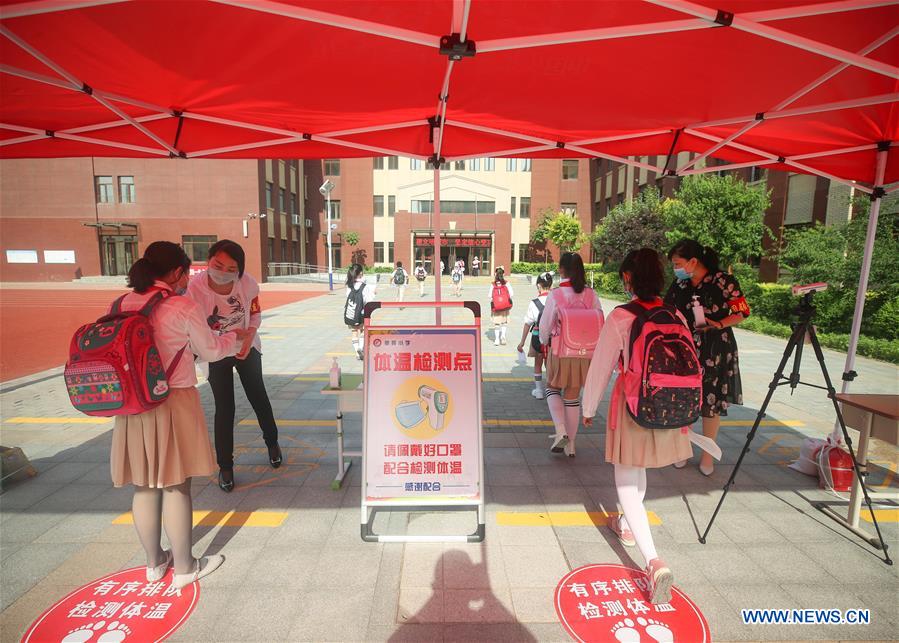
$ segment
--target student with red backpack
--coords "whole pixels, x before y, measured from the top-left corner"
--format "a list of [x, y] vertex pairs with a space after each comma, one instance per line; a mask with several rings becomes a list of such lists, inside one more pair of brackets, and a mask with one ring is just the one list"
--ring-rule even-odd
[[[212, 332], [200, 307], [188, 297], [178, 296], [186, 289], [191, 261], [179, 244], [165, 241], [150, 243], [143, 256], [129, 269], [128, 285], [134, 290], [115, 301], [108, 316], [77, 331], [65, 375], [75, 404], [74, 379], [94, 368], [93, 377], [107, 377], [108, 390], [119, 390], [119, 400], [128, 414], [120, 414], [114, 410], [96, 411], [91, 414], [116, 415], [111, 448], [111, 473], [114, 486], [134, 485], [133, 521], [147, 558], [147, 581], [160, 581], [171, 564], [174, 568], [173, 586], [183, 587], [215, 571], [225, 559], [219, 555], [194, 559], [192, 551], [192, 517], [191, 478], [212, 476], [215, 461], [199, 396], [193, 354], [210, 363], [236, 354], [248, 332], [242, 329], [221, 335]], [[135, 324], [136, 313], [147, 318], [150, 325], [137, 328], [118, 349], [106, 350], [114, 344], [116, 331]], [[162, 551], [160, 541], [163, 522], [172, 550]], [[116, 360], [127, 360], [126, 368], [116, 368]], [[110, 397], [107, 406], [117, 402]], [[104, 360], [108, 367], [102, 372]]]
[[505, 280], [503, 267], [497, 267], [495, 271], [494, 280], [490, 287], [490, 298], [492, 318], [494, 330], [494, 346], [506, 345], [506, 334], [509, 316], [512, 306], [513, 289]]
[[539, 325], [539, 338], [546, 354], [547, 386], [545, 396], [555, 428], [551, 449], [553, 453], [564, 453], [570, 457], [575, 457], [575, 441], [580, 421], [580, 396], [589, 366], [604, 320], [600, 302], [594, 291], [586, 285], [586, 276], [582, 258], [576, 253], [566, 252], [560, 257], [559, 268], [561, 283], [549, 294]]
[[646, 562], [650, 602], [668, 603], [673, 574], [656, 552], [643, 502], [646, 491], [646, 468], [665, 467], [691, 454], [690, 425], [699, 417], [702, 375], [698, 357], [686, 319], [672, 306], [664, 305], [660, 297], [664, 282], [663, 262], [656, 251], [645, 248], [629, 253], [620, 266], [619, 274], [631, 299], [630, 303], [617, 307], [609, 316], [603, 328], [587, 374], [583, 404], [584, 426], [591, 426], [613, 371], [618, 367], [619, 375], [612, 393], [607, 420], [605, 460], [614, 465], [616, 490], [623, 514], [611, 519], [609, 526], [625, 546], [638, 546]]

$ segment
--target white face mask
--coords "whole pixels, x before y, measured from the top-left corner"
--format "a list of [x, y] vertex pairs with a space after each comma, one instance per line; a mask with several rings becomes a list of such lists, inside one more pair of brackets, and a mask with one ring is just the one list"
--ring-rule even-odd
[[235, 282], [238, 278], [238, 274], [235, 272], [228, 272], [212, 268], [208, 268], [207, 273], [214, 282], [219, 285], [226, 285]]

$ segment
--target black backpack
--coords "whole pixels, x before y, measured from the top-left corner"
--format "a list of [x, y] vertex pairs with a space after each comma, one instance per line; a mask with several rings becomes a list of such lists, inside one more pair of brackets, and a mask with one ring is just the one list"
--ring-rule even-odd
[[533, 300], [534, 303], [538, 309], [538, 317], [536, 322], [531, 327], [531, 344], [534, 351], [539, 353], [541, 350], [541, 345], [539, 337], [539, 326], [545, 306], [538, 297]]
[[350, 292], [347, 297], [345, 305], [344, 316], [345, 323], [350, 326], [357, 326], [363, 323], [364, 293], [363, 293], [365, 286], [359, 288], [351, 287]]
[[394, 281], [394, 285], [404, 285], [406, 282], [406, 272], [402, 269], [400, 269], [395, 272]]

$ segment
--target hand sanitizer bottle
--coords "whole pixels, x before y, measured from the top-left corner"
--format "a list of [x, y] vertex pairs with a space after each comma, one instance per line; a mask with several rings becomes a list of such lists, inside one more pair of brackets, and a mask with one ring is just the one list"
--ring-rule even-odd
[[702, 304], [698, 295], [694, 295], [692, 304], [694, 320], [694, 327], [703, 327], [706, 325], [706, 321]]
[[334, 357], [329, 373], [329, 387], [332, 389], [339, 389], [341, 385], [341, 371], [336, 357]]

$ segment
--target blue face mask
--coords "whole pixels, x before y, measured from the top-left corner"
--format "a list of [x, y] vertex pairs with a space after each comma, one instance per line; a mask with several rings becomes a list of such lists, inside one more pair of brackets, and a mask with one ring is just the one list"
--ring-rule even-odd
[[692, 273], [687, 272], [687, 270], [683, 268], [674, 268], [674, 276], [679, 280], [684, 281], [688, 280], [692, 277]]

